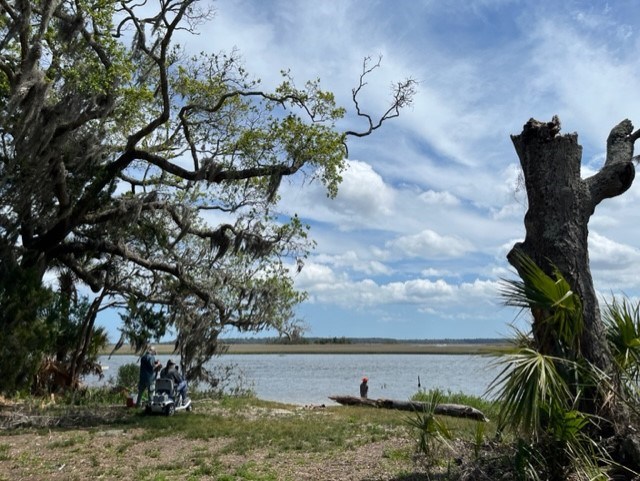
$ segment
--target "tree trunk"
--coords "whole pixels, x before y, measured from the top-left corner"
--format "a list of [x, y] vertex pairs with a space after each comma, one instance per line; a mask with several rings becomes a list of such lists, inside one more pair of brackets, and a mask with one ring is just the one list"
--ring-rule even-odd
[[[423, 412], [428, 406], [426, 403], [414, 401], [405, 401], [386, 399], [373, 399], [351, 396], [329, 396], [330, 399], [340, 404], [345, 405], [365, 406], [415, 412]], [[455, 404], [442, 404], [437, 404], [434, 408], [434, 414], [455, 417], [470, 419], [485, 422], [490, 421], [481, 411], [470, 406]]]
[[[524, 242], [516, 244], [508, 256], [510, 263], [518, 270], [515, 254], [518, 249], [526, 254], [550, 276], [553, 266], [557, 267], [582, 300], [583, 306], [584, 328], [581, 339], [581, 353], [587, 360], [607, 373], [611, 371], [611, 358], [605, 337], [589, 265], [588, 244], [588, 222], [597, 204], [604, 199], [622, 194], [631, 186], [636, 171], [632, 162], [634, 142], [638, 135], [632, 133], [633, 127], [630, 121], [625, 120], [611, 130], [607, 144], [607, 156], [604, 167], [594, 176], [583, 180], [580, 175], [582, 148], [577, 141], [577, 134], [559, 135], [560, 125], [559, 119], [555, 116], [551, 122], [543, 123], [532, 119], [525, 125], [521, 135], [511, 136], [523, 170], [528, 200], [528, 210], [525, 216], [526, 236]], [[555, 354], [553, 346], [549, 344], [549, 337], [542, 334], [544, 327], [537, 317], [544, 314], [534, 312], [533, 332], [539, 348], [544, 354]]]
[[75, 396], [76, 386], [79, 386], [81, 368], [86, 363], [87, 352], [90, 348], [91, 342], [95, 332], [94, 330], [95, 322], [99, 309], [107, 293], [107, 289], [104, 287], [99, 296], [94, 299], [90, 307], [83, 320], [81, 333], [71, 357], [70, 366], [70, 376], [73, 382], [72, 387]]

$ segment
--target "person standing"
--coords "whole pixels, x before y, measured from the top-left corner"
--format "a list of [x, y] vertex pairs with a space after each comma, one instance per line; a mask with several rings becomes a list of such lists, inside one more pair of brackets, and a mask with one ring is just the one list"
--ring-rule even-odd
[[360, 397], [365, 398], [367, 398], [368, 394], [368, 379], [367, 377], [363, 377], [360, 386]]
[[145, 354], [141, 357], [140, 364], [140, 369], [138, 389], [138, 393], [136, 401], [136, 407], [140, 407], [142, 395], [146, 389], [148, 398], [151, 401], [152, 391], [152, 387], [154, 383], [157, 371], [162, 367], [159, 361], [155, 359], [156, 351], [154, 347], [150, 346]]

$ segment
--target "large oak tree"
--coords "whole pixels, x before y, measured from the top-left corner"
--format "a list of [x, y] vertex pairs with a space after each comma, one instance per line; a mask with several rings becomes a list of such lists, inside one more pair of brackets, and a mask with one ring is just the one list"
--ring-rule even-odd
[[[124, 307], [124, 331], [142, 345], [149, 335], [162, 333], [170, 325], [179, 332], [179, 348], [195, 368], [214, 352], [218, 333], [228, 325], [244, 331], [288, 327], [292, 308], [304, 295], [294, 291], [288, 264], [301, 266], [311, 244], [306, 227], [298, 218], [283, 218], [272, 211], [281, 179], [297, 174], [323, 182], [332, 197], [341, 179], [348, 136], [367, 136], [411, 101], [415, 82], [409, 79], [394, 86], [389, 109], [374, 118], [361, 109], [358, 98], [366, 77], [380, 64], [366, 60], [353, 94], [356, 117], [366, 121], [362, 131], [339, 132], [334, 125], [346, 112], [315, 80], [298, 87], [285, 71], [281, 85], [269, 92], [252, 79], [234, 53], [204, 53], [192, 56], [173, 41], [177, 32], [192, 32], [212, 15], [195, 0], [134, 1], [130, 0], [0, 0], [0, 317], [0, 379], [14, 375], [5, 365], [15, 349], [37, 348], [41, 331], [37, 322], [43, 301], [39, 295], [46, 274], [62, 270], [93, 290], [104, 307]], [[86, 322], [91, 330], [95, 316]]]

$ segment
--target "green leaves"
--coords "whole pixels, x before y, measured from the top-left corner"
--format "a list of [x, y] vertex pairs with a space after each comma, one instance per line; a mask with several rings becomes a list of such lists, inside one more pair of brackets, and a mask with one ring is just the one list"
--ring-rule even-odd
[[579, 342], [583, 327], [582, 304], [580, 299], [557, 268], [553, 267], [553, 277], [548, 275], [527, 256], [519, 251], [514, 256], [522, 280], [503, 280], [502, 295], [506, 305], [528, 309], [538, 313], [535, 321], [540, 324], [539, 332], [544, 332], [546, 338], [541, 340], [542, 344], [558, 341], [560, 349], [567, 352], [579, 350]]
[[121, 329], [122, 337], [118, 344], [125, 340], [133, 347], [136, 352], [140, 352], [147, 346], [148, 342], [152, 339], [160, 340], [167, 330], [167, 317], [166, 313], [159, 309], [154, 309], [153, 306], [147, 304], [141, 299], [131, 296], [128, 300], [127, 310], [119, 314], [124, 324]]
[[533, 349], [527, 348], [520, 348], [504, 354], [496, 363], [503, 369], [489, 388], [490, 392], [498, 392], [498, 399], [501, 405], [499, 416], [503, 423], [526, 436], [537, 439], [545, 430], [552, 412], [568, 410], [574, 404], [574, 397], [566, 381], [557, 369], [557, 364], [563, 360], [543, 355]]
[[629, 300], [625, 298], [620, 301], [614, 297], [611, 302], [607, 303], [602, 315], [605, 326], [606, 335], [615, 360], [621, 371], [631, 380], [637, 383], [640, 376], [640, 303], [633, 306]]
[[522, 280], [504, 281], [503, 294], [506, 304], [531, 310], [534, 317], [533, 338], [520, 332], [516, 337], [517, 343], [513, 349], [501, 353], [495, 363], [503, 369], [489, 387], [489, 392], [495, 395], [500, 404], [499, 418], [502, 429], [510, 429], [517, 433], [524, 448], [518, 451], [524, 472], [541, 474], [540, 479], [566, 479], [570, 472], [589, 473], [589, 479], [603, 479], [602, 467], [611, 462], [607, 456], [589, 436], [590, 428], [596, 425], [595, 417], [579, 410], [583, 400], [598, 389], [606, 391], [610, 385], [608, 376], [585, 360], [580, 351], [580, 336], [583, 330], [582, 303], [558, 269], [553, 267], [553, 277], [548, 275], [523, 253], [518, 252], [515, 257], [517, 268]]
[[[366, 84], [365, 77], [378, 67], [365, 63], [352, 99], [358, 116], [368, 124], [364, 132], [339, 132], [335, 124], [346, 112], [316, 78], [298, 87], [289, 72], [284, 72], [280, 85], [265, 90], [246, 70], [237, 53], [204, 53], [190, 57], [174, 42], [176, 33], [195, 33], [195, 28], [210, 16], [206, 8], [199, 9], [197, 0], [146, 2], [92, 0], [34, 3], [10, 1], [2, 3], [6, 14], [0, 19], [0, 37], [4, 46], [0, 63], [0, 140], [4, 147], [0, 162], [0, 196], [4, 221], [0, 234], [0, 245], [20, 269], [35, 269], [38, 285], [46, 273], [61, 267], [73, 272], [113, 308], [122, 310], [125, 327], [137, 347], [171, 327], [178, 331], [179, 347], [198, 367], [216, 352], [217, 335], [226, 328], [253, 331], [270, 328], [280, 331], [291, 329], [295, 305], [306, 297], [294, 289], [291, 270], [299, 269], [314, 244], [299, 219], [273, 213], [282, 180], [289, 176], [322, 181], [330, 198], [336, 195], [345, 161], [347, 135], [365, 138], [409, 103], [413, 93], [413, 81], [395, 89], [394, 103], [377, 121], [363, 111], [356, 97]], [[9, 307], [16, 299], [0, 303], [0, 308]]]
[[439, 391], [435, 390], [430, 393], [430, 397], [426, 400], [424, 410], [415, 412], [412, 417], [407, 418], [407, 425], [415, 430], [418, 436], [417, 442], [419, 451], [426, 456], [426, 459], [430, 462], [436, 461], [438, 457], [434, 455], [441, 446], [451, 448], [449, 442], [453, 437], [452, 433], [445, 422], [435, 415], [435, 409], [438, 404], [442, 402], [443, 395]]

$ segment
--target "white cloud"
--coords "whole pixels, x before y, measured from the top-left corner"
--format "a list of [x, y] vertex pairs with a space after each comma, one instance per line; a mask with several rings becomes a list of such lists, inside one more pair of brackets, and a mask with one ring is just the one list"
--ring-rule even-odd
[[526, 210], [525, 206], [515, 200], [514, 202], [507, 204], [503, 206], [498, 210], [492, 213], [492, 218], [498, 221], [502, 220], [517, 219], [522, 219], [523, 215]]
[[438, 269], [430, 267], [421, 271], [420, 270], [420, 275], [424, 277], [441, 277], [450, 276], [452, 275], [451, 271]]
[[340, 185], [339, 192], [332, 207], [354, 220], [354, 217], [372, 218], [376, 216], [389, 214], [393, 209], [394, 194], [392, 189], [387, 186], [381, 176], [367, 163], [355, 160], [348, 160], [346, 168], [342, 176], [343, 180]]
[[367, 275], [391, 275], [392, 269], [378, 260], [373, 254], [370, 254], [366, 251], [361, 251], [349, 250], [336, 255], [321, 254], [314, 256], [314, 262], [323, 263], [327, 264], [335, 268], [344, 268], [359, 273]]
[[386, 244], [387, 248], [392, 249], [396, 255], [403, 256], [427, 258], [450, 257], [459, 257], [473, 250], [473, 245], [468, 240], [450, 236], [443, 236], [429, 229], [426, 229], [417, 234], [400, 237]]
[[342, 175], [343, 180], [340, 185], [338, 194], [335, 199], [329, 199], [321, 185], [317, 182], [301, 186], [297, 183], [283, 184], [279, 206], [281, 210], [291, 213], [295, 212], [304, 218], [336, 224], [337, 228], [345, 231], [366, 227], [378, 227], [384, 225], [387, 218], [395, 213], [395, 192], [368, 163], [356, 160], [347, 160], [345, 170]]
[[383, 283], [379, 283], [371, 279], [353, 280], [343, 275], [338, 275], [327, 266], [313, 263], [304, 268], [296, 278], [296, 285], [308, 291], [313, 302], [340, 305], [345, 307], [372, 308], [388, 304], [402, 304], [415, 305], [422, 309], [433, 308], [444, 309], [473, 309], [473, 306], [484, 305], [495, 306], [498, 301], [498, 289], [499, 285], [498, 281], [476, 279], [472, 282], [450, 283], [442, 279], [433, 280], [421, 278]]
[[[589, 29], [581, 32], [568, 17], [554, 16], [538, 19], [531, 29], [532, 35], [532, 65], [535, 70], [534, 82], [531, 86], [535, 91], [544, 92], [556, 101], [557, 112], [570, 130], [577, 130], [583, 139], [598, 142], [601, 150], [610, 129], [622, 119], [640, 110], [640, 100], [627, 94], [640, 88], [639, 68], [637, 63], [626, 62], [620, 49], [620, 44], [608, 43], [610, 28], [601, 28], [611, 21], [601, 14], [597, 16], [590, 16]], [[584, 26], [588, 15], [583, 12], [582, 17]]]
[[640, 260], [640, 250], [632, 247], [615, 242], [595, 232], [591, 232], [589, 238], [589, 248], [591, 264], [595, 268], [621, 269], [626, 268], [631, 264]]
[[420, 303], [428, 301], [431, 302], [437, 302], [445, 299], [452, 299], [455, 287], [440, 279], [433, 281], [426, 279], [414, 279], [406, 282], [393, 282], [380, 287], [381, 290], [388, 302], [401, 302]]
[[[355, 115], [350, 96], [366, 55], [384, 54], [381, 67], [368, 78], [360, 107], [375, 116], [388, 106], [390, 84], [409, 75], [420, 82], [414, 105], [366, 138], [349, 138], [350, 157], [337, 198], [331, 201], [318, 181], [301, 187], [297, 180], [283, 182], [281, 212], [296, 213], [312, 225], [311, 235], [319, 246], [295, 280], [297, 286], [310, 292], [313, 304], [363, 310], [374, 319], [386, 319], [394, 336], [400, 319], [490, 319], [498, 317], [498, 278], [516, 276], [504, 258], [515, 242], [524, 238], [525, 192], [516, 188], [520, 168], [509, 134], [518, 134], [529, 117], [546, 120], [559, 113], [565, 132], [577, 131], [584, 150], [583, 176], [593, 175], [602, 164], [606, 138], [611, 128], [626, 116], [640, 124], [640, 99], [631, 93], [640, 90], [640, 66], [636, 59], [639, 40], [634, 28], [639, 17], [634, 6], [588, 6], [582, 2], [523, 2], [507, 0], [404, 2], [401, 9], [394, 3], [333, 0], [312, 3], [306, 0], [216, 0], [217, 17], [200, 37], [192, 37], [184, 44], [194, 51], [239, 48], [249, 71], [270, 88], [278, 82], [280, 68], [289, 68], [299, 84], [317, 77], [350, 112], [339, 128], [367, 128], [366, 119]], [[640, 181], [622, 196], [600, 203], [590, 223], [590, 254], [596, 287], [603, 293], [611, 289], [640, 290], [638, 240]]]
[[428, 190], [418, 195], [418, 198], [426, 204], [431, 205], [456, 206], [460, 204], [460, 200], [454, 195], [448, 192], [437, 192], [432, 190]]
[[334, 285], [338, 284], [339, 280], [332, 269], [329, 266], [312, 262], [307, 262], [299, 274], [296, 275], [295, 282], [299, 289], [308, 290], [313, 286], [313, 291], [321, 291]]

